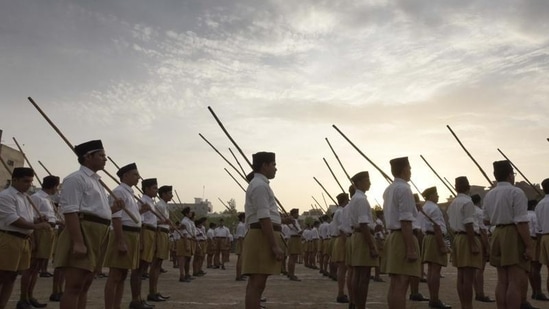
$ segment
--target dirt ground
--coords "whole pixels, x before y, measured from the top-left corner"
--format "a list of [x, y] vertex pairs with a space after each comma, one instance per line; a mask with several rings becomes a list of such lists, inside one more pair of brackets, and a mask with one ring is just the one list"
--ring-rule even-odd
[[[169, 271], [160, 277], [159, 290], [162, 294], [172, 296], [167, 302], [155, 303], [156, 308], [244, 308], [243, 300], [245, 293], [246, 282], [235, 282], [235, 256], [231, 256], [231, 260], [226, 266], [226, 270], [206, 269], [207, 275], [197, 278], [190, 283], [178, 283], [178, 271], [172, 268], [171, 263], [165, 263], [164, 268]], [[320, 275], [317, 270], [312, 270], [297, 264], [296, 275], [303, 280], [299, 282], [290, 281], [284, 276], [272, 276], [268, 281], [264, 295], [267, 299], [266, 306], [270, 309], [295, 308], [344, 309], [347, 305], [335, 303], [337, 283]], [[454, 308], [459, 308], [459, 302], [456, 291], [455, 284], [457, 272], [455, 267], [449, 267], [443, 270], [443, 277], [441, 281], [441, 299]], [[385, 282], [378, 283], [372, 281], [370, 285], [367, 308], [386, 308], [386, 295], [388, 287], [388, 276], [382, 276]], [[88, 308], [103, 308], [103, 291], [106, 279], [96, 279], [93, 284], [88, 299]], [[48, 300], [51, 290], [51, 278], [39, 278], [34, 296], [43, 303]], [[496, 273], [494, 268], [488, 266], [485, 273], [485, 288], [486, 294], [493, 298], [496, 281]], [[19, 278], [7, 308], [14, 308], [19, 295]], [[427, 302], [413, 302], [409, 301], [406, 307], [411, 309], [428, 308]], [[122, 307], [127, 309], [130, 299], [129, 284], [127, 281]], [[482, 309], [495, 308], [495, 303], [482, 303], [474, 301], [474, 308]], [[542, 308], [549, 308], [549, 302], [531, 301], [533, 305]], [[428, 298], [428, 289], [425, 283], [420, 283], [420, 291]], [[143, 296], [148, 290], [148, 282], [146, 279], [143, 283]], [[47, 308], [59, 308], [59, 303], [49, 302]], [[543, 282], [548, 277], [545, 269], [542, 273]]]

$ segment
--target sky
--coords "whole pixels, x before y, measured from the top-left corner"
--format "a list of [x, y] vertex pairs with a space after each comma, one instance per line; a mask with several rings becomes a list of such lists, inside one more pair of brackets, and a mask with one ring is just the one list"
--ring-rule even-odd
[[[474, 185], [489, 184], [446, 128], [448, 124], [491, 178], [493, 161], [502, 159], [498, 147], [535, 184], [549, 176], [547, 161], [549, 154], [549, 103], [549, 1], [421, 1], [242, 1], [120, 0], [116, 1], [2, 0], [0, 6], [0, 127], [3, 131], [2, 143], [15, 148], [12, 136], [18, 140], [40, 177], [46, 176], [38, 161], [62, 178], [78, 168], [75, 156], [27, 99], [30, 95], [73, 144], [101, 138], [108, 154], [119, 166], [135, 162], [144, 178], [156, 177], [161, 185], [172, 184], [184, 202], [192, 202], [196, 196], [211, 200], [215, 212], [225, 209], [218, 200], [235, 199], [238, 210], [243, 210], [244, 193], [223, 168], [238, 176], [199, 136], [199, 132], [236, 166], [229, 146], [247, 172], [251, 170], [208, 111], [210, 105], [249, 160], [253, 152], [270, 151], [276, 152], [278, 172], [270, 184], [284, 208], [308, 210], [314, 202], [333, 204], [312, 177], [316, 177], [334, 198], [341, 190], [323, 161], [324, 157], [345, 189], [350, 184], [327, 144], [327, 137], [349, 175], [365, 170], [370, 172], [372, 187], [367, 194], [371, 204], [382, 203], [382, 194], [388, 183], [331, 125], [335, 125], [383, 171], [390, 175], [389, 159], [408, 155], [412, 168], [412, 180], [420, 190], [436, 185], [442, 198], [450, 194], [419, 156], [423, 155], [439, 174], [453, 182], [454, 177], [466, 175]], [[109, 161], [106, 168], [113, 175], [117, 170]]]

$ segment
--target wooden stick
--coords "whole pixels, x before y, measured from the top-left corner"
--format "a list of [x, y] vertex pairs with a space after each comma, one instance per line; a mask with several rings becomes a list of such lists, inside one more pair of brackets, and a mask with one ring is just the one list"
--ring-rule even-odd
[[323, 208], [319, 202], [318, 202], [314, 196], [311, 196], [317, 205], [320, 210], [324, 213], [327, 213], [327, 211], [323, 209]]
[[226, 209], [230, 212], [232, 212], [231, 208], [228, 206], [218, 197], [218, 199]]
[[246, 175], [247, 174], [246, 171], [245, 171], [237, 158], [231, 148], [228, 148], [231, 154], [237, 163], [241, 170], [243, 175]]
[[444, 180], [450, 187], [451, 188], [455, 191], [455, 188], [449, 180], [445, 177], [443, 177]]
[[32, 169], [36, 179], [42, 188], [42, 183], [36, 171], [32, 166], [27, 156], [24, 152], [22, 148], [14, 136], [13, 139], [20, 152], [22, 153], [24, 159], [28, 166]]
[[317, 183], [323, 190], [334, 203], [337, 207], [338, 203], [336, 201], [329, 193], [325, 188], [318, 180], [316, 177], [313, 177], [313, 178]]
[[47, 173], [48, 175], [52, 175], [52, 174], [44, 165], [39, 159], [38, 162]]
[[351, 145], [356, 150], [373, 166], [377, 169], [388, 182], [390, 184], [392, 181], [391, 177], [390, 177], [371, 160], [350, 140], [347, 136], [334, 125], [332, 125], [333, 128], [344, 137], [344, 139], [348, 141]]
[[[119, 165], [115, 163], [115, 161], [109, 156], [107, 156], [108, 160], [117, 168], [118, 171], [120, 169]], [[133, 186], [143, 195], [144, 193], [137, 185]], [[142, 182], [143, 180], [143, 178], [140, 174], [139, 177]]]
[[449, 186], [447, 184], [439, 175], [435, 170], [427, 161], [424, 157], [423, 155], [420, 155], [421, 158], [431, 170], [436, 176], [445, 186], [455, 198], [456, 194], [457, 195], [455, 191]]
[[416, 190], [419, 194], [420, 198], [422, 196], [422, 192], [421, 191], [415, 184], [411, 179], [410, 182], [412, 185]]
[[323, 158], [323, 160], [325, 163], [331, 174], [342, 191], [343, 192], [345, 193], [346, 192], [345, 190], [340, 183], [334, 173], [330, 166], [325, 158]]
[[237, 180], [225, 167], [224, 169], [229, 175], [237, 184], [245, 193], [246, 191], [246, 190]]
[[200, 132], [199, 135], [199, 136], [219, 155], [220, 155], [223, 160], [236, 171], [241, 178], [247, 181], [245, 175], [240, 173], [240, 171], [227, 159], [206, 139]]
[[498, 148], [499, 149], [497, 149], [504, 158], [510, 162], [510, 163], [524, 179], [533, 189], [537, 192], [538, 196], [543, 196], [542, 192], [540, 192], [538, 188], [533, 185], [528, 179], [513, 162]]
[[[337, 154], [331, 145], [328, 139], [326, 138], [325, 137], [326, 143], [327, 141], [329, 147], [336, 158], [338, 162], [346, 176], [349, 181], [351, 181], [351, 178], [344, 167]], [[344, 192], [346, 192], [345, 189]]]
[[[31, 103], [38, 111], [50, 125], [58, 134], [71, 150], [76, 154], [74, 147], [57, 127], [50, 119], [34, 101], [31, 97], [28, 97], [28, 99]], [[124, 208], [121, 209], [129, 216], [131, 216], [130, 217], [134, 223], [138, 224], [140, 222], [128, 209]], [[112, 192], [108, 186], [101, 180], [99, 180], [100, 184], [104, 187], [105, 190], [115, 198], [116, 198], [112, 193]]]
[[486, 179], [489, 183], [490, 188], [493, 184], [493, 183], [482, 168], [462, 143], [454, 132], [450, 127], [448, 124], [447, 127], [451, 133], [457, 141], [462, 148], [473, 162], [478, 168], [482, 174]]

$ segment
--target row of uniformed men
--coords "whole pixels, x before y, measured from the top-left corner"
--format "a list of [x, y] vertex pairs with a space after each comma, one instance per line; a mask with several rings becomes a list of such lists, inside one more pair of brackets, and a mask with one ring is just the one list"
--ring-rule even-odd
[[[496, 290], [496, 300], [500, 308], [519, 308], [521, 304], [521, 291], [530, 268], [533, 247], [529, 233], [525, 193], [514, 186], [514, 171], [509, 161], [495, 161], [494, 166], [494, 175], [498, 184], [485, 196], [483, 218], [486, 223], [495, 226], [490, 243], [490, 264], [498, 268], [498, 282]], [[408, 183], [411, 178], [411, 167], [407, 157], [390, 160], [391, 170], [394, 180], [384, 192], [384, 216], [386, 227], [390, 232], [383, 247], [387, 257], [381, 265], [384, 271], [391, 276], [387, 299], [388, 308], [404, 308], [406, 304], [406, 292], [411, 281], [421, 276], [421, 254], [419, 242], [413, 231], [418, 215], [418, 208]], [[280, 225], [286, 218], [279, 216], [268, 180], [274, 178], [276, 167], [273, 153], [256, 153], [254, 157], [254, 175], [247, 190], [246, 207], [248, 223], [254, 233], [247, 236], [244, 241], [244, 269], [254, 280], [248, 281], [247, 308], [257, 308], [258, 298], [268, 275], [277, 273], [277, 264], [283, 257], [283, 253], [265, 226], [272, 226], [273, 236], [281, 231]], [[355, 189], [348, 207], [348, 217], [354, 232], [342, 230], [341, 239], [351, 238], [343, 247], [348, 254], [352, 268], [351, 308], [365, 308], [371, 268], [379, 265], [378, 253], [372, 232], [375, 228], [371, 210], [365, 195], [370, 186], [369, 174], [362, 171], [351, 178]], [[472, 308], [473, 283], [477, 269], [483, 268], [483, 255], [481, 249], [480, 231], [475, 229], [475, 216], [477, 211], [469, 194], [470, 185], [466, 177], [457, 177], [455, 185], [458, 195], [448, 208], [450, 227], [455, 234], [452, 244], [452, 262], [458, 269], [457, 291], [462, 308]], [[423, 241], [424, 259], [428, 264], [428, 280], [432, 277], [429, 286], [434, 285], [432, 280], [440, 280], [440, 273], [435, 270], [447, 263], [448, 248], [442, 239], [442, 225], [435, 222]], [[435, 296], [430, 302], [430, 307], [449, 308]], [[428, 200], [435, 201], [436, 193], [425, 192]], [[261, 239], [267, 245], [262, 248], [273, 255], [261, 254]], [[541, 243], [542, 253], [545, 247], [543, 238]], [[267, 199], [262, 194], [268, 194]]]
[[[40, 231], [45, 229], [45, 234], [51, 235], [53, 221], [61, 221], [64, 226], [56, 242], [54, 267], [65, 278], [65, 291], [62, 293], [62, 283], [54, 284], [54, 293], [50, 299], [60, 301], [60, 308], [86, 308], [87, 293], [92, 283], [96, 269], [100, 269], [104, 260], [104, 266], [111, 268], [105, 287], [105, 308], [120, 308], [125, 280], [130, 269], [132, 298], [129, 308], [153, 308], [141, 298], [141, 275], [150, 266], [150, 289], [147, 299], [151, 301], [163, 301], [168, 299], [156, 291], [162, 262], [169, 257], [168, 236], [170, 224], [167, 202], [172, 198], [172, 186], [158, 187], [156, 179], [146, 179], [142, 182], [143, 196], [138, 202], [131, 187], [138, 184], [140, 176], [135, 164], [129, 164], [119, 169], [117, 173], [121, 183], [113, 191], [113, 196], [108, 196], [97, 173], [105, 167], [106, 156], [101, 140], [93, 140], [76, 146], [75, 150], [81, 167], [63, 180], [63, 188], [59, 196], [59, 218], [53, 219], [54, 206], [48, 198], [58, 190], [59, 178], [51, 184], [49, 179], [43, 189], [32, 197], [44, 212], [34, 213], [26, 194], [33, 181], [33, 171], [29, 168], [17, 168], [12, 172], [12, 185], [0, 193], [0, 247], [11, 252], [0, 257], [0, 308], [4, 308], [9, 298], [18, 272], [28, 270], [31, 261], [49, 258], [52, 250], [51, 239], [47, 242]], [[28, 281], [22, 276], [21, 298], [16, 308], [28, 308], [44, 306], [31, 297], [36, 278]], [[30, 236], [37, 230], [35, 246], [38, 250], [31, 250]], [[158, 203], [152, 200], [159, 194]]]

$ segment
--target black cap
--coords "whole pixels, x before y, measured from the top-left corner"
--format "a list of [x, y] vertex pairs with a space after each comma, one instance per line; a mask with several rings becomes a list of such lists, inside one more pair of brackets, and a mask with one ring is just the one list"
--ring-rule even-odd
[[398, 157], [400, 158], [395, 158], [391, 160], [390, 161], [391, 168], [400, 169], [410, 165], [409, 162], [408, 157]]
[[99, 151], [100, 150], [104, 150], [101, 140], [93, 140], [81, 144], [74, 147], [74, 149], [78, 157], [82, 157], [87, 154], [91, 152]]
[[456, 178], [455, 179], [455, 187], [469, 186], [469, 182], [467, 177], [465, 176], [460, 176]]
[[45, 177], [44, 176], [42, 183], [42, 188], [47, 189], [49, 189], [54, 188], [54, 187], [59, 185], [60, 183], [60, 178], [57, 176], [50, 175]]
[[120, 177], [122, 177], [125, 173], [130, 171], [133, 170], [137, 170], [137, 167], [135, 163], [131, 163], [125, 166], [124, 166], [118, 170], [116, 174]]
[[264, 163], [270, 163], [275, 161], [275, 153], [271, 152], [259, 152], [252, 155], [252, 159], [253, 163], [252, 164], [255, 171], [259, 170]]
[[161, 186], [158, 190], [158, 194], [161, 195], [164, 193], [170, 192], [174, 189], [173, 188], [172, 186], [163, 185], [165, 186]]
[[158, 184], [158, 183], [156, 178], [150, 178], [146, 179], [143, 179], [141, 183], [143, 188], [147, 188]]
[[299, 213], [299, 209], [295, 208], [294, 208], [290, 210], [290, 214], [298, 214]]
[[351, 176], [351, 180], [354, 184], [355, 183], [362, 180], [366, 178], [369, 178], [369, 173], [367, 171], [363, 171], [356, 174], [352, 177]]
[[500, 160], [502, 161], [497, 161], [493, 162], [494, 174], [503, 175], [508, 175], [513, 172], [513, 169], [511, 164], [510, 161], [506, 160]]
[[34, 177], [34, 172], [32, 168], [24, 167], [15, 167], [12, 173], [12, 178], [33, 177]]
[[423, 197], [427, 199], [433, 194], [437, 194], [437, 190], [436, 186], [434, 186], [426, 189], [421, 193]]
[[347, 193], [341, 193], [337, 195], [336, 198], [338, 202], [338, 204], [342, 204], [344, 201], [348, 201], [349, 199], [349, 197]]

